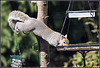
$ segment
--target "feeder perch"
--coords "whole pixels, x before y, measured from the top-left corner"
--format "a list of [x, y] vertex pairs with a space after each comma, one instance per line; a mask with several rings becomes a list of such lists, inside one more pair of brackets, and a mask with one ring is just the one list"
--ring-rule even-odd
[[24, 59], [22, 56], [18, 55], [12, 55], [10, 56], [11, 58], [11, 66], [14, 67], [22, 67], [22, 63], [23, 63], [22, 59]]
[[96, 10], [84, 10], [82, 11], [66, 11], [66, 15], [67, 13], [69, 18], [73, 18], [86, 17], [95, 17], [95, 14]]

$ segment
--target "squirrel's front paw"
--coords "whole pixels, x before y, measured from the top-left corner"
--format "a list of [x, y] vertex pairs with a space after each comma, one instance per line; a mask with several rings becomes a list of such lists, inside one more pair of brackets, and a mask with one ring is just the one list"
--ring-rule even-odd
[[15, 27], [15, 31], [13, 32], [16, 32], [18, 34], [19, 29], [17, 28], [19, 27]]

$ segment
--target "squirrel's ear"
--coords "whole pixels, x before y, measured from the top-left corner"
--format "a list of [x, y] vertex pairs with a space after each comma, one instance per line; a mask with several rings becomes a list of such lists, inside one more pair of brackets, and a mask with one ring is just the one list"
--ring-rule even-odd
[[63, 37], [67, 38], [67, 34]]
[[64, 35], [61, 35], [61, 41], [64, 37]]

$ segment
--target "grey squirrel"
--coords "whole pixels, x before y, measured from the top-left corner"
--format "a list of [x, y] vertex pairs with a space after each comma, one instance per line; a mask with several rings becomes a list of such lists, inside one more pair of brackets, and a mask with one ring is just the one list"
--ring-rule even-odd
[[45, 40], [51, 45], [55, 46], [56, 48], [57, 45], [64, 46], [68, 46], [69, 44], [69, 40], [67, 39], [67, 35], [63, 36], [65, 35], [62, 35], [58, 32], [54, 31], [51, 29], [46, 25], [45, 24], [45, 23], [37, 19], [30, 17], [26, 14], [20, 11], [13, 11], [9, 14], [8, 23], [9, 21], [9, 25], [14, 32], [18, 33], [19, 30], [27, 32], [32, 32], [36, 35], [41, 37]]

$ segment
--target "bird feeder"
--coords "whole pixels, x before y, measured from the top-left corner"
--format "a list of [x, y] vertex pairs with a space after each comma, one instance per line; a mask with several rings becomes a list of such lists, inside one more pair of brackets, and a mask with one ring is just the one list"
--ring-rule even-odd
[[95, 14], [96, 10], [84, 10], [82, 11], [66, 11], [66, 15], [67, 13], [69, 18], [73, 18], [86, 17], [95, 17]]
[[11, 67], [22, 67], [22, 65], [23, 61], [21, 60], [25, 59], [21, 56], [19, 55], [13, 55], [9, 56], [11, 57]]

